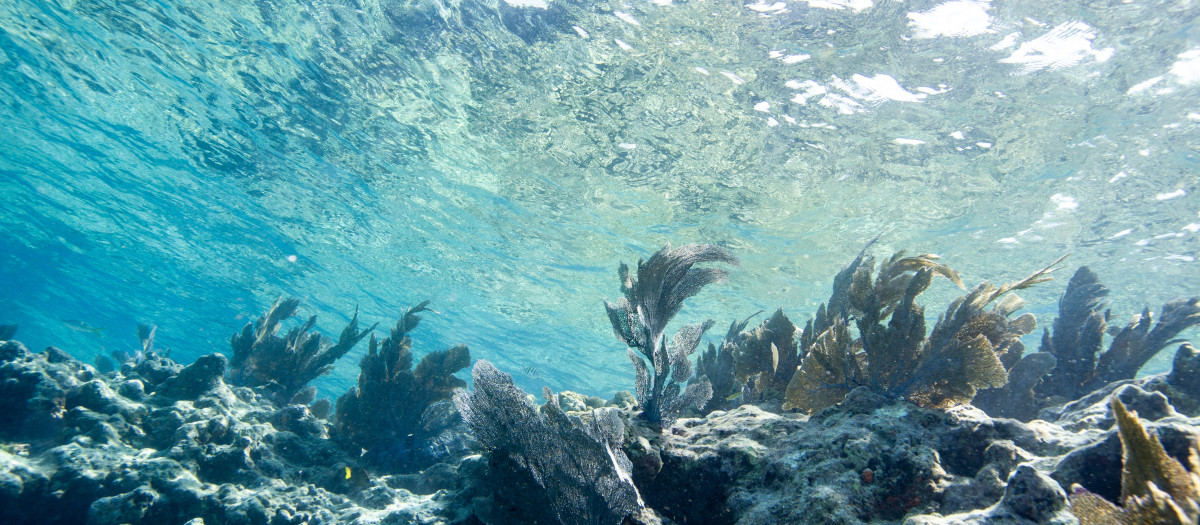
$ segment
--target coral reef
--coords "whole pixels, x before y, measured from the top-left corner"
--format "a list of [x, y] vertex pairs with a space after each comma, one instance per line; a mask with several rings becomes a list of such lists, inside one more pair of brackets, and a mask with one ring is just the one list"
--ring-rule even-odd
[[740, 321], [732, 321], [719, 347], [709, 342], [709, 348], [697, 357], [696, 374], [691, 381], [696, 383], [701, 377], [709, 379], [712, 391], [711, 397], [697, 410], [702, 414], [707, 414], [715, 410], [724, 410], [741, 404], [745, 401], [742, 396], [745, 385], [735, 380], [734, 365], [734, 354], [741, 334], [750, 321], [758, 312]]
[[[465, 519], [446, 499], [432, 496], [436, 490], [457, 487], [457, 477], [433, 468], [421, 482], [366, 474], [356, 460], [322, 437], [326, 424], [300, 407], [279, 408], [249, 388], [229, 387], [223, 380], [226, 358], [219, 354], [206, 355], [185, 368], [158, 357], [158, 366], [138, 372], [129, 364], [105, 376], [55, 349], [33, 354], [16, 341], [0, 345], [0, 439], [0, 508], [6, 509], [5, 524], [177, 524], [190, 523], [262, 525], [458, 521]], [[151, 394], [144, 389], [151, 371], [160, 373]], [[429, 495], [419, 496], [403, 488], [423, 485]]]
[[1200, 441], [1193, 440], [1189, 449], [1190, 471], [1167, 453], [1159, 439], [1150, 435], [1135, 413], [1131, 415], [1118, 396], [1112, 396], [1110, 405], [1115, 418], [1122, 449], [1121, 506], [1117, 506], [1101, 497], [1078, 486], [1073, 487], [1070, 510], [1084, 525], [1114, 523], [1131, 523], [1188, 524], [1200, 521]]
[[253, 323], [247, 323], [241, 332], [231, 337], [232, 357], [230, 364], [230, 382], [235, 385], [261, 388], [282, 404], [287, 402], [311, 381], [332, 369], [332, 364], [352, 349], [356, 344], [373, 330], [377, 324], [359, 332], [357, 310], [335, 344], [329, 346], [322, 334], [311, 332], [316, 322], [316, 316], [312, 316], [303, 324], [292, 329], [282, 338], [275, 335], [280, 322], [295, 315], [299, 305], [299, 299], [280, 297], [266, 314]]
[[[915, 303], [915, 298], [928, 288], [935, 273], [961, 285], [957, 274], [930, 255], [907, 257], [900, 251], [879, 266], [876, 278], [872, 279], [873, 259], [864, 251], [836, 276], [828, 309], [823, 304], [802, 339], [804, 360], [787, 386], [783, 408], [813, 411], [835, 404], [854, 387], [866, 386], [889, 397], [903, 397], [923, 407], [945, 407], [971, 401], [979, 388], [1000, 387], [1007, 383], [1006, 360], [1016, 363], [1023, 349], [1018, 338], [1032, 330], [1035, 322], [1031, 315], [1008, 318], [1025, 303], [1018, 296], [1008, 295], [988, 311], [986, 307], [1005, 294], [1048, 280], [1048, 275], [1062, 259], [1018, 281], [997, 287], [986, 282], [952, 302], [927, 337], [923, 308]], [[853, 340], [848, 327], [852, 320], [860, 336]]]
[[604, 302], [616, 336], [629, 347], [627, 352], [636, 372], [636, 393], [645, 419], [661, 426], [668, 426], [681, 410], [702, 405], [713, 395], [708, 379], [701, 379], [681, 388], [692, 376], [693, 371], [689, 356], [697, 347], [704, 332], [714, 323], [710, 321], [681, 328], [674, 337], [669, 348], [664, 338], [664, 331], [669, 321], [681, 308], [684, 300], [698, 293], [704, 286], [724, 279], [728, 272], [719, 268], [692, 268], [696, 263], [723, 262], [736, 265], [738, 260], [721, 248], [710, 244], [691, 244], [672, 249], [669, 244], [645, 261], [639, 259], [636, 278], [625, 263], [620, 263], [619, 272], [623, 296], [616, 303]]
[[455, 403], [488, 454], [484, 480], [496, 501], [493, 509], [484, 512], [484, 521], [513, 523], [618, 524], [642, 507], [642, 501], [630, 477], [631, 464], [621, 449], [625, 431], [624, 424], [613, 409], [590, 412], [587, 423], [575, 424], [559, 409], [559, 400], [547, 389], [543, 390], [547, 401], [539, 410], [526, 401], [526, 394], [512, 383], [512, 378], [481, 358], [473, 367], [474, 390], [469, 394], [462, 392], [455, 395]]
[[12, 339], [0, 343], [0, 508], [27, 510], [6, 516], [6, 523], [356, 524], [675, 523], [949, 524], [1196, 523], [1200, 515], [1200, 350], [1179, 344], [1169, 373], [1132, 379], [1137, 363], [1195, 323], [1195, 301], [1172, 301], [1157, 324], [1145, 314], [1116, 334], [1108, 352], [1099, 354], [1109, 316], [1101, 312], [1104, 290], [1090, 270], [1077, 273], [1060, 304], [1062, 311], [1040, 352], [1026, 353], [1020, 339], [1037, 325], [1013, 291], [1046, 281], [1058, 262], [1002, 287], [983, 283], [952, 302], [927, 334], [923, 307], [915, 301], [939, 275], [961, 286], [959, 276], [932, 256], [895, 254], [877, 266], [865, 250], [836, 276], [830, 300], [799, 331], [781, 309], [749, 331], [751, 316], [731, 323], [721, 342], [689, 361], [711, 321], [682, 327], [669, 343], [662, 332], [686, 299], [725, 275], [719, 268], [692, 268], [700, 262], [737, 262], [716, 246], [689, 245], [640, 260], [636, 276], [621, 265], [623, 299], [604, 305], [618, 337], [627, 344], [638, 375], [637, 394], [619, 393], [609, 402], [594, 396], [544, 389], [541, 406], [487, 360], [474, 363], [472, 389], [453, 375], [471, 363], [466, 345], [427, 354], [415, 367], [411, 336], [429, 302], [407, 308], [386, 339], [371, 338], [356, 385], [332, 404], [307, 383], [370, 331], [357, 330], [357, 315], [332, 347], [311, 332], [313, 319], [277, 338], [278, 323], [296, 313], [297, 301], [283, 300], [233, 338], [234, 358], [212, 353], [184, 366], [154, 351], [154, 328], [139, 326], [140, 350], [103, 374], [53, 347], [34, 354]]
[[429, 300], [405, 311], [387, 338], [379, 343], [372, 334], [368, 352], [361, 360], [357, 386], [338, 398], [333, 423], [333, 438], [351, 451], [363, 451], [364, 460], [375, 466], [391, 470], [409, 470], [433, 464], [444, 452], [442, 448], [452, 445], [462, 447], [461, 443], [438, 442], [438, 436], [448, 430], [452, 431], [459, 418], [455, 416], [440, 417], [449, 407], [447, 402], [455, 389], [465, 387], [466, 383], [452, 375], [470, 365], [470, 350], [464, 345], [429, 353], [413, 368], [412, 340], [408, 335], [418, 324], [421, 318], [418, 313], [426, 311]]

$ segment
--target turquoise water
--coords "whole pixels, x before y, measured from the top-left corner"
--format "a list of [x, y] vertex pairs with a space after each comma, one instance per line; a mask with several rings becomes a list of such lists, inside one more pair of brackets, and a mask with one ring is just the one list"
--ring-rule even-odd
[[[319, 314], [318, 329], [336, 336], [357, 306], [364, 322], [391, 325], [406, 306], [431, 298], [434, 310], [414, 334], [417, 355], [460, 342], [515, 376], [523, 388], [551, 387], [604, 395], [633, 386], [630, 366], [605, 317], [601, 299], [618, 297], [617, 264], [648, 256], [666, 243], [719, 243], [743, 261], [727, 283], [710, 287], [688, 302], [676, 323], [731, 319], [782, 306], [800, 324], [828, 295], [832, 277], [873, 236], [882, 233], [876, 254], [903, 248], [940, 254], [969, 284], [1016, 279], [1068, 252], [1072, 254], [1060, 280], [1023, 294], [1044, 327], [1051, 321], [1068, 272], [1087, 264], [1105, 280], [1118, 320], [1172, 298], [1200, 294], [1200, 31], [1194, 2], [1041, 2], [820, 0], [767, 2], [443, 2], [279, 2], [0, 2], [0, 323], [20, 323], [18, 338], [35, 349], [53, 344], [83, 359], [137, 347], [136, 323], [156, 324], [158, 345], [182, 363], [228, 347], [228, 337], [283, 293], [303, 298], [302, 315]], [[358, 347], [323, 384], [331, 395], [342, 392], [357, 372]], [[958, 291], [943, 281], [926, 295], [933, 313]]]

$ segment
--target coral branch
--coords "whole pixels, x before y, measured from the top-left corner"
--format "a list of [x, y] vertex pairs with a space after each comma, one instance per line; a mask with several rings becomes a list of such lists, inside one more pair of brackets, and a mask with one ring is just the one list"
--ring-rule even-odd
[[635, 368], [638, 399], [643, 409], [642, 417], [662, 427], [670, 424], [676, 414], [694, 404], [704, 404], [711, 396], [711, 386], [706, 378], [693, 382], [681, 394], [680, 387], [691, 379], [692, 371], [688, 358], [698, 345], [701, 334], [713, 325], [713, 321], [683, 327], [668, 350], [663, 333], [669, 321], [680, 309], [684, 300], [694, 295], [705, 285], [725, 279], [727, 271], [717, 268], [692, 268], [697, 263], [722, 262], [737, 265], [737, 259], [718, 246], [691, 244], [673, 250], [669, 244], [646, 261], [639, 260], [636, 278], [631, 274], [628, 266], [623, 263], [618, 267], [623, 296], [615, 303], [604, 301], [609, 318], [617, 337], [630, 348], [627, 352]]
[[320, 334], [312, 332], [317, 316], [312, 316], [302, 325], [291, 330], [282, 338], [275, 335], [281, 321], [296, 314], [299, 299], [281, 297], [266, 314], [253, 323], [247, 323], [241, 333], [231, 337], [233, 357], [230, 363], [230, 382], [236, 385], [265, 388], [275, 400], [281, 403], [288, 401], [311, 381], [332, 369], [332, 364], [348, 352], [363, 338], [375, 328], [377, 324], [363, 331], [358, 330], [358, 308], [336, 343], [330, 346]]
[[453, 398], [464, 419], [488, 452], [490, 482], [502, 493], [518, 491], [521, 496], [505, 503], [518, 508], [526, 522], [554, 520], [570, 524], [619, 524], [643, 505], [631, 477], [632, 465], [621, 449], [625, 426], [612, 409], [593, 411], [588, 425], [575, 425], [560, 409], [557, 397], [547, 389], [543, 390], [547, 401], [539, 411], [528, 403], [524, 392], [513, 384], [511, 376], [500, 371], [487, 361], [479, 359], [473, 368], [474, 390], [470, 393], [459, 391]]
[[405, 311], [387, 338], [380, 342], [372, 336], [367, 354], [361, 360], [357, 386], [338, 398], [334, 415], [333, 438], [351, 451], [362, 451], [373, 464], [390, 469], [418, 468], [431, 459], [422, 455], [423, 443], [432, 437], [431, 429], [420, 428], [419, 422], [434, 403], [451, 399], [455, 389], [465, 387], [466, 383], [452, 375], [470, 365], [470, 354], [467, 346], [461, 345], [427, 354], [413, 369], [412, 341], [408, 334], [420, 321], [419, 312], [426, 311], [429, 300]]

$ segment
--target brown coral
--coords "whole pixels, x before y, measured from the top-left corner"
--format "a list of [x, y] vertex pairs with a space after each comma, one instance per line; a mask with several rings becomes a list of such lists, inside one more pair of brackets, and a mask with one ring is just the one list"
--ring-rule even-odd
[[1122, 486], [1121, 507], [1079, 487], [1073, 487], [1070, 510], [1083, 525], [1116, 523], [1123, 524], [1184, 524], [1193, 525], [1200, 521], [1200, 442], [1192, 444], [1189, 457], [1190, 472], [1180, 462], [1168, 455], [1159, 440], [1149, 434], [1135, 413], [1130, 413], [1115, 394], [1110, 403], [1117, 425], [1123, 452]]
[[[1010, 294], [989, 310], [984, 308], [1009, 292], [1045, 281], [1061, 259], [1023, 279], [997, 287], [985, 282], [952, 303], [926, 338], [924, 308], [914, 301], [929, 286], [935, 273], [960, 284], [957, 274], [931, 256], [904, 257], [900, 251], [880, 265], [877, 278], [871, 279], [873, 260], [863, 252], [836, 276], [828, 310], [822, 305], [801, 341], [805, 358], [788, 386], [783, 407], [812, 411], [838, 403], [852, 389], [861, 385], [892, 397], [901, 397], [924, 407], [943, 407], [971, 401], [978, 389], [1005, 385], [1008, 375], [1003, 358], [1015, 362], [1022, 350], [1019, 339], [1036, 325], [1031, 315], [1008, 319], [1025, 302]], [[853, 340], [848, 328], [852, 318], [860, 336]]]
[[[299, 304], [299, 299], [280, 297], [266, 314], [253, 323], [247, 323], [239, 334], [232, 336], [230, 341], [233, 353], [229, 371], [231, 383], [251, 387], [262, 387], [278, 402], [287, 402], [309, 382], [332, 369], [333, 363], [348, 352], [377, 325], [358, 331], [358, 309], [336, 343], [329, 345], [326, 338], [313, 330], [317, 316], [312, 316], [302, 325], [291, 330], [282, 338], [275, 335], [280, 322], [296, 314]], [[145, 346], [148, 338], [143, 338]], [[152, 344], [152, 333], [149, 338]]]

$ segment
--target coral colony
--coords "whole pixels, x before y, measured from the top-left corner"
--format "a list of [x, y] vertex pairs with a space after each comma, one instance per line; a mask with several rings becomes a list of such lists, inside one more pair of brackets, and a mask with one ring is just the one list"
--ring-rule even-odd
[[[1016, 292], [1048, 282], [1063, 258], [1003, 286], [982, 282], [948, 305], [931, 327], [919, 298], [929, 287], [946, 283], [968, 290], [957, 273], [933, 255], [894, 254], [876, 264], [868, 246], [834, 278], [832, 294], [800, 328], [780, 309], [751, 326], [761, 312], [736, 317], [722, 337], [692, 359], [713, 319], [684, 324], [668, 341], [666, 328], [689, 298], [725, 278], [736, 257], [714, 245], [667, 246], [633, 268], [619, 264], [620, 298], [602, 305], [633, 366], [633, 395], [622, 391], [611, 401], [544, 389], [541, 404], [486, 359], [473, 362], [471, 386], [454, 375], [472, 365], [466, 345], [428, 352], [414, 365], [413, 336], [430, 301], [406, 309], [382, 341], [372, 326], [360, 331], [357, 311], [335, 342], [314, 331], [315, 315], [279, 336], [280, 325], [297, 315], [300, 301], [285, 297], [231, 338], [231, 357], [215, 352], [183, 367], [154, 349], [154, 327], [139, 326], [140, 351], [85, 365], [54, 346], [35, 354], [15, 340], [17, 326], [0, 326], [0, 501], [5, 523], [286, 524], [385, 523], [748, 523], [1196, 523], [1200, 518], [1200, 352], [1177, 337], [1200, 322], [1200, 298], [1170, 300], [1156, 317], [1149, 308], [1121, 327], [1096, 273], [1082, 266], [1066, 284], [1056, 317], [1034, 352], [1021, 342], [1038, 324]], [[309, 384], [369, 336], [356, 385], [331, 402]], [[1136, 378], [1151, 357], [1177, 344], [1171, 372]]]

